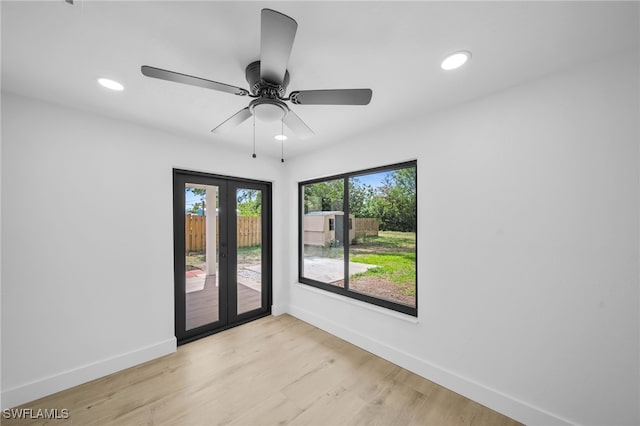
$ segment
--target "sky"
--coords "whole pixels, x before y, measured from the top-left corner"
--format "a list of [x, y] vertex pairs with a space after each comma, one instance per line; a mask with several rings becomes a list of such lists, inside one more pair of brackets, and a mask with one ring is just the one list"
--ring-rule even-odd
[[200, 196], [194, 194], [190, 191], [185, 191], [185, 206], [187, 210], [191, 209], [191, 208], [196, 202], [200, 202]]
[[369, 185], [373, 187], [377, 187], [381, 186], [383, 181], [385, 177], [391, 174], [390, 170], [378, 173], [355, 176], [361, 183]]

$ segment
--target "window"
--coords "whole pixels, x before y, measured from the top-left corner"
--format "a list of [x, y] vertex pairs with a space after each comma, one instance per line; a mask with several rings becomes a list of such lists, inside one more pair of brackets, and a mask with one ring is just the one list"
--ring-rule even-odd
[[417, 316], [417, 273], [416, 262], [417, 194], [416, 162], [414, 161], [299, 183], [299, 282], [411, 315]]

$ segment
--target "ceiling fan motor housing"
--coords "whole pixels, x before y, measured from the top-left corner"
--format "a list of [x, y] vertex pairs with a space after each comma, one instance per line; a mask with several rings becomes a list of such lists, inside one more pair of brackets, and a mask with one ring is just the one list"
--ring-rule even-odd
[[284, 98], [289, 81], [289, 72], [285, 70], [285, 73], [282, 84], [275, 84], [261, 79], [260, 74], [260, 61], [256, 61], [249, 64], [246, 68], [246, 79], [249, 84], [251, 95], [272, 98]]

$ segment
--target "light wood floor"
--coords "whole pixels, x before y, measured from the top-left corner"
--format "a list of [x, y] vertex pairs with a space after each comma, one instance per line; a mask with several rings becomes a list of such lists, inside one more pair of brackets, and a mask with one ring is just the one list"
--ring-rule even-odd
[[[270, 316], [179, 347], [176, 353], [59, 393], [25, 405], [24, 408], [69, 409], [69, 420], [51, 420], [48, 425], [155, 425], [159, 424], [176, 425], [411, 425], [517, 425], [514, 421], [288, 315]], [[2, 419], [2, 425], [44, 424], [44, 421], [29, 422]]]

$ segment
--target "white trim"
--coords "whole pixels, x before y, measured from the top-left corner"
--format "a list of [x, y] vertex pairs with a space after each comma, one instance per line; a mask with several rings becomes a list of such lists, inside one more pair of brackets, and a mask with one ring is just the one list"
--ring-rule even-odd
[[289, 312], [289, 310], [288, 305], [272, 305], [271, 310], [271, 314], [274, 316], [278, 316]]
[[293, 316], [317, 327], [421, 376], [442, 386], [503, 414], [528, 425], [572, 425], [571, 421], [529, 404], [516, 398], [486, 386], [433, 363], [391, 346], [372, 337], [366, 336], [359, 332], [309, 311], [295, 306], [289, 306], [289, 313]]
[[133, 351], [98, 361], [65, 371], [2, 391], [2, 409], [14, 407], [90, 381], [175, 352], [177, 348], [177, 343], [175, 337], [141, 348]]
[[365, 302], [339, 294], [328, 291], [302, 283], [297, 283], [297, 287], [309, 291], [337, 300], [382, 314], [414, 324], [418, 324], [419, 322], [418, 318], [413, 316]]

